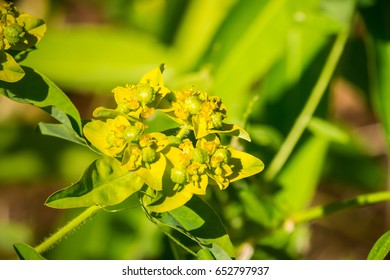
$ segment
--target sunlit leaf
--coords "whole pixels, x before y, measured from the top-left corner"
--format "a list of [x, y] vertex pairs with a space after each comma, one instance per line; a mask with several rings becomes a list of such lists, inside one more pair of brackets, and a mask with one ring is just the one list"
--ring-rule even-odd
[[82, 145], [87, 145], [85, 139], [76, 134], [74, 130], [69, 130], [65, 125], [61, 124], [60, 124], [39, 123], [39, 130], [41, 134], [55, 137], [63, 139], [72, 142]]
[[370, 250], [369, 254], [367, 258], [369, 260], [383, 260], [388, 254], [390, 250], [390, 231], [388, 231], [380, 237], [375, 243], [371, 250]]
[[45, 258], [40, 255], [35, 249], [28, 245], [24, 243], [16, 243], [15, 245], [14, 243], [14, 248], [20, 260], [45, 260]]
[[183, 205], [189, 201], [193, 196], [193, 193], [188, 190], [184, 188], [180, 190], [170, 193], [163, 192], [160, 195], [157, 199], [146, 197], [144, 197], [145, 199], [146, 206], [150, 211], [160, 213], [170, 211], [179, 207]]
[[86, 170], [80, 181], [67, 188], [58, 191], [53, 194], [47, 199], [46, 204], [47, 206], [55, 208], [65, 208], [88, 207], [94, 205], [106, 206], [118, 204], [140, 189], [144, 183], [142, 179], [133, 172], [129, 172], [121, 166], [121, 163], [116, 159], [108, 157], [104, 157], [94, 161]]
[[226, 231], [219, 217], [211, 207], [201, 199], [194, 195], [192, 199], [183, 206], [168, 212], [161, 214], [158, 219], [159, 221], [176, 229], [195, 241], [203, 247], [208, 249], [214, 256], [217, 259], [227, 259], [235, 256], [234, 248]]
[[81, 119], [78, 111], [70, 100], [62, 90], [49, 79], [35, 70], [24, 66], [25, 76], [21, 80], [15, 83], [8, 83], [0, 80], [0, 94], [2, 94], [17, 102], [32, 104], [44, 110], [61, 123], [62, 123], [68, 128], [75, 131], [79, 135], [81, 135]]

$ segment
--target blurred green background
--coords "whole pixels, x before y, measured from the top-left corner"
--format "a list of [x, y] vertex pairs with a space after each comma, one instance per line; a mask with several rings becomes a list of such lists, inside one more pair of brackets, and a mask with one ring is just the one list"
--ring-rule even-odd
[[[48, 31], [37, 47], [22, 64], [36, 69], [51, 79], [68, 94], [84, 119], [91, 118], [94, 107], [112, 104], [111, 90], [118, 85], [137, 82], [143, 74], [162, 63], [166, 63], [165, 80], [169, 88], [193, 87], [221, 97], [228, 109], [228, 122], [245, 126], [252, 138], [252, 143], [239, 143], [248, 152], [262, 159], [267, 167], [279, 149], [306, 102], [323, 68], [337, 34], [349, 31], [349, 38], [337, 68], [311, 123], [281, 171], [272, 182], [266, 182], [262, 173], [252, 178], [235, 183], [224, 192], [212, 194], [207, 198], [220, 215], [237, 249], [239, 258], [266, 259], [364, 259], [377, 238], [390, 228], [390, 207], [385, 203], [335, 214], [309, 223], [291, 225], [288, 216], [306, 208], [388, 188], [388, 148], [390, 124], [390, 43], [390, 2], [385, 0], [142, 0], [63, 0], [16, 1], [18, 9], [46, 20]], [[16, 259], [12, 246], [16, 241], [35, 245], [79, 212], [51, 209], [42, 204], [51, 193], [78, 180], [95, 155], [83, 147], [35, 133], [39, 121], [51, 122], [50, 117], [36, 108], [12, 102], [0, 95], [0, 259]], [[118, 211], [100, 213], [44, 256], [56, 259], [169, 259], [183, 257], [171, 245], [168, 239], [143, 214], [136, 200], [129, 199]], [[157, 115], [151, 121], [151, 126], [160, 127], [166, 120]]]

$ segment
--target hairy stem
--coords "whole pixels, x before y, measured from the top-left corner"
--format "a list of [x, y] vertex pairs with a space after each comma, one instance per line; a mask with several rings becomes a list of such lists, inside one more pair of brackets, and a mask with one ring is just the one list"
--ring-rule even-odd
[[339, 33], [336, 39], [322, 71], [305, 105], [284, 142], [267, 169], [264, 176], [267, 181], [272, 181], [280, 171], [287, 160], [299, 139], [309, 123], [327, 87], [343, 51], [345, 45], [348, 37], [348, 32], [344, 31]]
[[46, 239], [40, 244], [35, 247], [35, 250], [40, 254], [44, 252], [49, 250], [53, 245], [60, 241], [70, 232], [76, 228], [82, 223], [92, 216], [98, 211], [102, 209], [102, 207], [100, 206], [95, 205], [88, 208], [83, 212], [72, 220], [67, 224], [61, 228], [56, 232], [52, 235]]

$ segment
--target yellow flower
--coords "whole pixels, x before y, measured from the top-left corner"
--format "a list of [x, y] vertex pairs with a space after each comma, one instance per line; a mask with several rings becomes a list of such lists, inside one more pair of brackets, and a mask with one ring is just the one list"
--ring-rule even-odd
[[137, 119], [141, 118], [145, 119], [151, 116], [154, 112], [154, 110], [169, 91], [164, 85], [161, 70], [160, 68], [156, 68], [143, 76], [138, 84], [134, 85], [127, 85], [124, 87], [117, 87], [113, 89], [115, 100], [117, 104], [116, 110], [124, 114]]

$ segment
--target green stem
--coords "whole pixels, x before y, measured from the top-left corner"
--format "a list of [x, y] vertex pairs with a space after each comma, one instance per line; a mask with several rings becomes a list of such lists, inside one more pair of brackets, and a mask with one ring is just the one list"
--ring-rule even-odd
[[180, 130], [176, 136], [177, 137], [180, 139], [182, 139], [185, 135], [187, 133], [188, 129], [187, 125], [183, 125], [185, 126], [182, 126]]
[[297, 213], [293, 214], [290, 218], [295, 224], [300, 223], [311, 221], [325, 216], [333, 213], [348, 209], [353, 209], [387, 201], [390, 201], [390, 191], [383, 191], [369, 194], [361, 195], [354, 198], [341, 201], [322, 206], [318, 206], [312, 207]]
[[102, 209], [102, 207], [100, 206], [95, 205], [88, 208], [83, 212], [72, 220], [67, 224], [52, 235], [43, 241], [42, 243], [35, 247], [35, 250], [40, 254], [44, 252], [49, 250], [54, 244], [58, 242], [78, 226], [89, 218], [93, 216], [96, 212]]
[[270, 164], [264, 175], [267, 181], [272, 181], [280, 171], [287, 160], [299, 139], [309, 123], [327, 87], [343, 51], [345, 45], [348, 37], [348, 32], [344, 31], [339, 33], [335, 41], [332, 49], [323, 68], [318, 80], [313, 89], [302, 111], [298, 117], [286, 139]]

